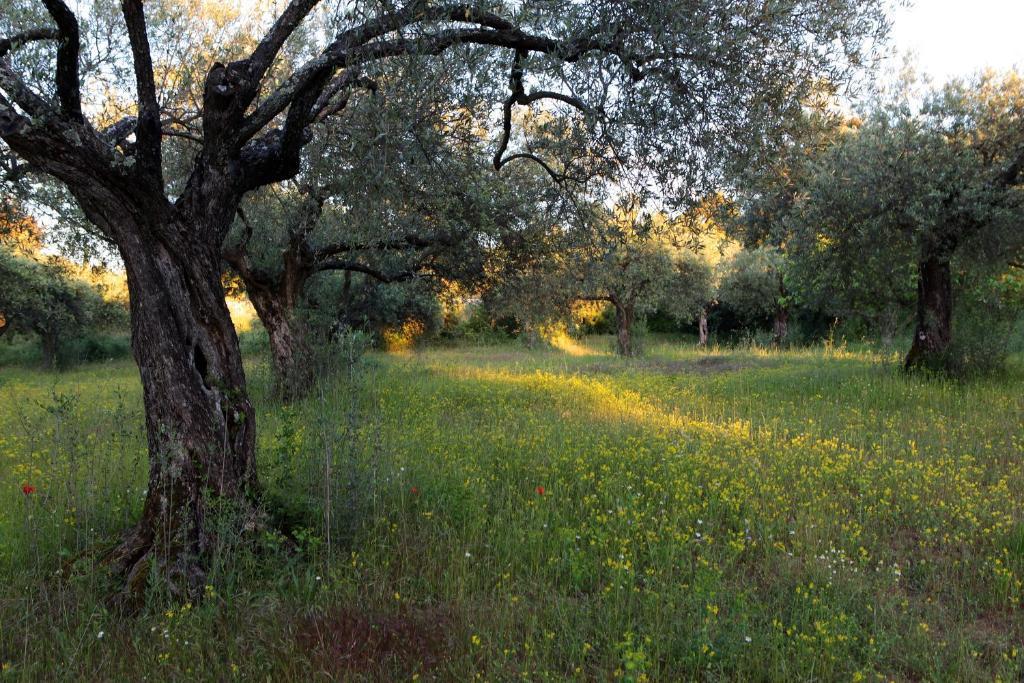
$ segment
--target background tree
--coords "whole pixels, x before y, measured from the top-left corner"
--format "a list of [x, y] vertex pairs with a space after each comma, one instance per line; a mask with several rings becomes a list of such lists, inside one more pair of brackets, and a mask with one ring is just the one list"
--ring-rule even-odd
[[40, 341], [45, 368], [54, 368], [58, 363], [58, 354], [64, 342], [83, 333], [86, 329], [115, 321], [118, 317], [118, 306], [105, 301], [95, 288], [73, 277], [65, 265], [54, 259], [42, 262], [15, 253], [0, 245], [0, 335], [10, 331], [37, 335]]
[[514, 316], [525, 330], [536, 329], [553, 322], [568, 320], [575, 302], [609, 303], [615, 312], [616, 351], [623, 356], [636, 356], [635, 326], [657, 309], [679, 320], [688, 321], [697, 317], [711, 297], [711, 267], [688, 249], [673, 246], [672, 235], [678, 236], [686, 228], [683, 221], [621, 205], [612, 210], [599, 206], [585, 206], [569, 217], [571, 222], [557, 226], [535, 241], [545, 245], [546, 253], [534, 248], [528, 259], [512, 260], [512, 266], [492, 273], [492, 290], [487, 297], [493, 311]]
[[[436, 89], [447, 85], [434, 79], [433, 86], [393, 87], [353, 103], [340, 130], [324, 125], [323, 135], [304, 150], [303, 170], [294, 181], [260, 191], [248, 198], [224, 249], [225, 258], [239, 276], [268, 334], [278, 382], [286, 399], [303, 395], [312, 376], [300, 307], [308, 303], [303, 295], [311, 278], [325, 278], [330, 273], [351, 273], [342, 278], [343, 287], [318, 286], [317, 305], [347, 322], [382, 320], [367, 310], [345, 312], [345, 304], [365, 308], [367, 295], [378, 299], [379, 287], [366, 285], [367, 278], [386, 285], [418, 278], [439, 287], [442, 278], [469, 286], [482, 277], [486, 251], [507, 232], [520, 230], [551, 184], [519, 166], [499, 177], [487, 170], [477, 121], [468, 108], [452, 109], [449, 99], [438, 101]], [[351, 297], [356, 292], [364, 296], [360, 303]], [[335, 292], [338, 298], [330, 302], [327, 292]]]
[[637, 353], [633, 327], [647, 315], [660, 308], [681, 321], [696, 318], [710, 297], [710, 270], [694, 255], [671, 249], [667, 237], [681, 226], [661, 214], [653, 215], [619, 207], [614, 211], [597, 210], [593, 219], [595, 224], [593, 241], [582, 248], [575, 258], [580, 268], [578, 298], [582, 300], [608, 302], [614, 307], [616, 320], [616, 350], [621, 355], [632, 356]]
[[786, 340], [791, 306], [791, 295], [786, 283], [788, 263], [782, 252], [772, 247], [760, 247], [755, 249], [740, 251], [722, 265], [718, 295], [719, 300], [737, 313], [749, 326], [757, 326], [766, 321], [771, 321], [773, 343], [780, 345]]
[[801, 241], [812, 254], [839, 255], [834, 262], [847, 265], [858, 281], [868, 280], [891, 293], [881, 299], [890, 307], [905, 298], [907, 269], [912, 269], [917, 281], [914, 337], [905, 362], [907, 368], [945, 365], [953, 338], [955, 278], [969, 279], [987, 272], [1003, 273], [1024, 244], [1020, 223], [1024, 214], [1024, 196], [1019, 185], [1024, 164], [1024, 88], [1018, 74], [997, 75], [988, 73], [971, 83], [955, 82], [927, 95], [918, 112], [905, 102], [880, 102], [856, 131], [840, 137], [813, 165], [796, 218]]
[[[176, 78], [180, 45], [171, 36], [150, 31], [142, 1], [124, 0], [118, 14], [103, 4], [83, 24], [63, 0], [11, 0], [0, 21], [0, 140], [32, 170], [62, 182], [96, 230], [115, 246], [129, 276], [134, 354], [141, 370], [152, 471], [141, 520], [110, 557], [136, 596], [153, 568], [175, 593], [197, 593], [205, 583], [205, 564], [218, 537], [208, 523], [209, 497], [230, 500], [244, 529], [259, 525], [253, 410], [247, 396], [240, 353], [221, 285], [221, 249], [245, 194], [295, 176], [301, 169], [301, 152], [322, 119], [342, 115], [354, 88], [386, 65], [405, 58], [446, 59], [476, 87], [493, 95], [510, 86], [503, 103], [495, 168], [523, 158], [543, 164], [555, 178], [570, 176], [573, 169], [556, 168], [511, 135], [512, 108], [542, 104], [579, 110], [593, 141], [592, 151], [655, 182], [666, 196], [685, 199], [717, 181], [725, 167], [769, 147], [813, 86], [842, 80], [886, 28], [881, 0], [798, 0], [769, 8], [710, 0], [680, 3], [561, 2], [470, 4], [413, 0], [401, 5], [356, 2], [342, 14], [311, 0], [292, 0], [278, 13], [253, 12], [247, 40], [223, 45], [220, 59], [182, 72], [201, 73], [193, 98], [165, 107], [164, 86]], [[106, 69], [82, 59], [98, 44], [110, 49]], [[108, 27], [103, 41], [88, 41], [94, 18]], [[186, 149], [171, 155], [172, 142]], [[400, 76], [415, 79], [415, 67]]]

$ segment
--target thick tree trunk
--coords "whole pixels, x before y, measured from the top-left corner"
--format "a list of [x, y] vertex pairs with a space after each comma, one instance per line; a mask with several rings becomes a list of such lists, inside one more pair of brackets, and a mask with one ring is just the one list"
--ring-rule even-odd
[[953, 303], [951, 267], [948, 259], [933, 257], [929, 257], [919, 264], [916, 324], [912, 345], [905, 361], [905, 368], [909, 370], [920, 367], [938, 367], [952, 340], [952, 319]]
[[[125, 597], [137, 599], [151, 576], [174, 595], [196, 595], [204, 586], [209, 562], [219, 543], [215, 530], [228, 528], [235, 532], [258, 525], [256, 499], [258, 492], [254, 452], [255, 434], [254, 413], [247, 396], [239, 346], [221, 287], [221, 261], [219, 249], [189, 238], [192, 232], [180, 224], [140, 226], [133, 231], [123, 230], [120, 250], [127, 272], [131, 309], [133, 354], [140, 368], [150, 457], [149, 483], [141, 519], [109, 556], [109, 562], [126, 580]], [[231, 524], [216, 524], [212, 515], [231, 515]]]
[[627, 357], [633, 357], [636, 351], [632, 334], [633, 328], [635, 321], [635, 312], [631, 307], [615, 304], [617, 325], [616, 348], [618, 354]]
[[301, 398], [307, 394], [314, 380], [313, 366], [302, 322], [296, 319], [294, 307], [287, 298], [271, 289], [257, 286], [247, 286], [247, 292], [260, 320], [268, 333], [277, 392], [285, 402]]
[[698, 345], [702, 347], [706, 347], [708, 343], [708, 316], [707, 307], [701, 309], [699, 316], [698, 327]]
[[784, 342], [788, 334], [788, 328], [789, 312], [788, 308], [783, 307], [779, 307], [776, 311], [773, 322], [773, 343], [777, 346], [781, 346]]

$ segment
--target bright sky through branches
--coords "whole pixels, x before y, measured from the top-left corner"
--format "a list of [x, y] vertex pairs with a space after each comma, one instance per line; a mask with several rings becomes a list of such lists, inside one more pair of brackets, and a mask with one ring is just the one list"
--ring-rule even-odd
[[986, 67], [1002, 70], [1015, 66], [1024, 70], [1024, 42], [1021, 31], [1024, 27], [1024, 0], [916, 0], [911, 7], [898, 9], [893, 16], [894, 21], [892, 37], [894, 45], [900, 53], [910, 52], [916, 55], [915, 64], [920, 73], [930, 75], [936, 83], [942, 83], [951, 78], [970, 75]]

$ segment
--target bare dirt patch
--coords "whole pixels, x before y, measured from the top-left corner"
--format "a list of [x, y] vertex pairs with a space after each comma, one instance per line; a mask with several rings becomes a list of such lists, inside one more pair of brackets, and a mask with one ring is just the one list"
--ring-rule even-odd
[[644, 359], [627, 361], [619, 363], [600, 362], [581, 366], [580, 371], [586, 374], [615, 374], [627, 372], [645, 372], [669, 376], [687, 374], [708, 375], [734, 372], [749, 369], [777, 366], [777, 361], [764, 361], [734, 358], [723, 356], [706, 356], [695, 360], [680, 360]]
[[307, 652], [316, 665], [333, 679], [346, 680], [354, 676], [371, 680], [392, 680], [396, 674], [407, 678], [414, 673], [428, 673], [439, 665], [452, 645], [452, 615], [441, 608], [423, 609], [408, 609], [396, 614], [366, 614], [348, 607], [339, 607], [322, 614], [308, 618], [301, 623], [296, 636], [300, 648]]

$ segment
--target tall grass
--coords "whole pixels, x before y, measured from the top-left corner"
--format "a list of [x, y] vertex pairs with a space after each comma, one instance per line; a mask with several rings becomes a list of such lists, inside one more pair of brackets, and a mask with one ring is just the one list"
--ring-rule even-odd
[[990, 680], [1019, 678], [1024, 566], [1024, 403], [1020, 360], [1005, 377], [963, 384], [901, 375], [897, 359], [866, 349], [702, 350], [652, 339], [646, 358], [626, 361], [610, 355], [602, 338], [561, 350], [528, 351], [514, 345], [361, 356], [352, 344], [334, 349], [309, 400], [285, 409], [274, 402], [265, 363], [248, 367], [259, 416], [259, 457], [269, 510], [281, 531], [219, 554], [202, 604], [171, 604], [154, 594], [144, 615], [129, 620], [105, 608], [106, 584], [95, 554], [137, 515], [147, 474], [136, 371], [127, 362], [50, 376], [22, 369], [4, 370], [0, 457], [0, 662], [10, 680], [79, 679], [472, 680]]

